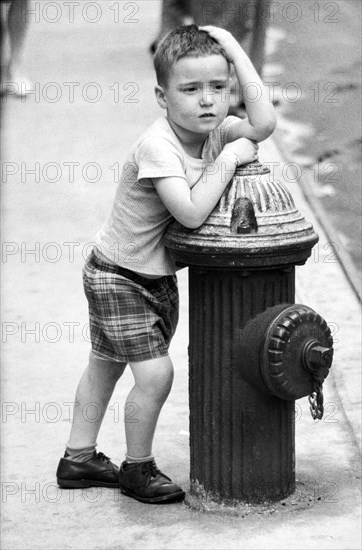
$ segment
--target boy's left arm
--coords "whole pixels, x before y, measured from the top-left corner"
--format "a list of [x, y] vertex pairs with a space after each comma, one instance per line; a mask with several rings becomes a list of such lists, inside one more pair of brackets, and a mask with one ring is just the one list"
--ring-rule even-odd
[[250, 101], [245, 95], [244, 100], [248, 118], [235, 123], [230, 126], [228, 133], [228, 143], [242, 137], [259, 142], [264, 140], [272, 134], [276, 126], [276, 118], [273, 105], [269, 99], [267, 90], [247, 55], [232, 34], [225, 30], [217, 27], [209, 26], [199, 28], [208, 32], [223, 48], [229, 60], [234, 66], [237, 78], [242, 91], [248, 85], [253, 84], [258, 90], [258, 99]]

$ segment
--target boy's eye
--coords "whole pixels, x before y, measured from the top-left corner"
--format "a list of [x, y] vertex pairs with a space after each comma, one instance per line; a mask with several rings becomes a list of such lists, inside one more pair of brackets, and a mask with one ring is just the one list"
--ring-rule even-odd
[[224, 84], [216, 84], [212, 86], [212, 90], [219, 91], [221, 91], [225, 89], [226, 87], [226, 85]]
[[[222, 90], [226, 89], [226, 84], [222, 83], [218, 83], [216, 84], [212, 84], [207, 86], [207, 91], [213, 93], [217, 92], [221, 92]], [[191, 85], [184, 88], [183, 89], [184, 92], [189, 94], [196, 93], [199, 89], [200, 88], [196, 85]]]

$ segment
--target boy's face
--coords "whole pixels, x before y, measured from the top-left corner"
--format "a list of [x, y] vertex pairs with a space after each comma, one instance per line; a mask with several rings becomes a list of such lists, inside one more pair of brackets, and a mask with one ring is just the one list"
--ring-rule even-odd
[[206, 136], [222, 123], [227, 114], [230, 101], [230, 73], [228, 63], [222, 55], [213, 54], [206, 56], [181, 58], [172, 67], [168, 79], [168, 84], [166, 88], [156, 87], [156, 94], [159, 105], [167, 111], [169, 122], [177, 128], [202, 136]]

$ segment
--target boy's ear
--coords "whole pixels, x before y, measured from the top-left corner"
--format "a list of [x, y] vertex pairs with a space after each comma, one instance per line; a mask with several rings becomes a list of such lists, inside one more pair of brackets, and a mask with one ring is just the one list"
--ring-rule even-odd
[[167, 103], [164, 90], [162, 86], [156, 85], [154, 91], [155, 89], [155, 93], [157, 101], [159, 105], [162, 109], [167, 109]]

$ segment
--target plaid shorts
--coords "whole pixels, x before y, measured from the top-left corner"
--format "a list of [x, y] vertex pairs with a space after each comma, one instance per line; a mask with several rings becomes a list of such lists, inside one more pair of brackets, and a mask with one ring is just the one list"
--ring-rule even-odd
[[100, 260], [93, 251], [86, 260], [83, 270], [84, 291], [88, 300], [92, 351], [94, 355], [100, 358], [123, 362], [142, 361], [167, 355], [169, 346], [177, 326], [179, 305], [177, 280], [176, 275], [166, 276], [155, 279], [145, 278], [133, 272]]

